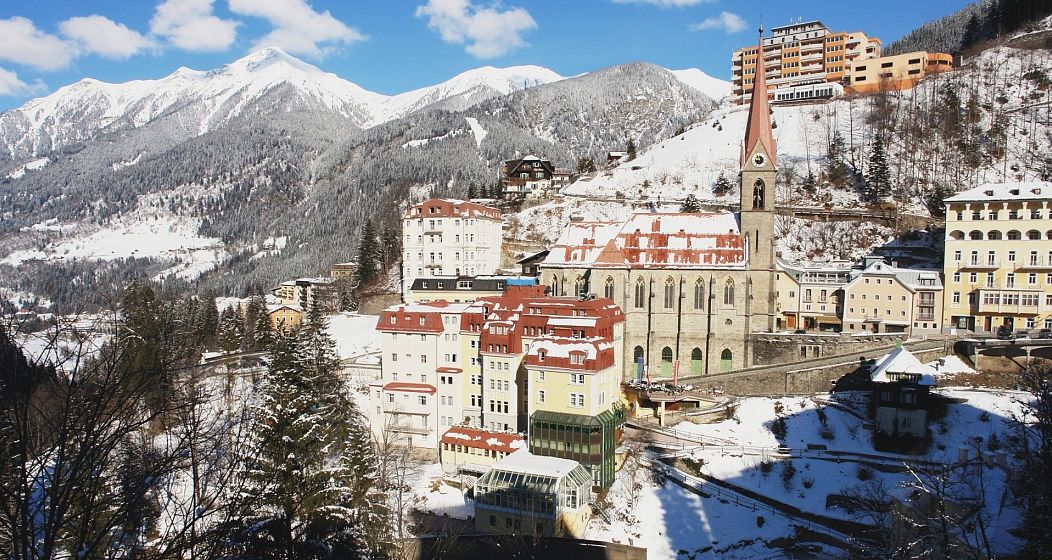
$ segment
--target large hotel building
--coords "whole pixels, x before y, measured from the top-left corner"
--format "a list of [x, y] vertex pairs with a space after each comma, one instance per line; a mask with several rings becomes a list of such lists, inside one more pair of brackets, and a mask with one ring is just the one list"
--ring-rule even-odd
[[[772, 36], [762, 39], [764, 47], [764, 63], [769, 91], [781, 90], [798, 95], [803, 99], [815, 97], [832, 97], [843, 92], [842, 84], [850, 75], [852, 61], [881, 57], [881, 40], [861, 32], [833, 32], [818, 20], [772, 28]], [[741, 105], [751, 98], [757, 60], [757, 46], [753, 45], [734, 51], [732, 59], [733, 94]]]

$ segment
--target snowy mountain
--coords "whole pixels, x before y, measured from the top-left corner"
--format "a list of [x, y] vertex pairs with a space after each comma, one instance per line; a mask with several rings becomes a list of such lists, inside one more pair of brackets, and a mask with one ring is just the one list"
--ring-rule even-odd
[[564, 78], [551, 70], [537, 66], [528, 65], [500, 69], [488, 66], [464, 72], [445, 82], [393, 96], [386, 100], [374, 120], [375, 124], [404, 116], [425, 108], [441, 108], [455, 111], [465, 109], [491, 98], [511, 93], [518, 90], [558, 81]]
[[732, 89], [732, 83], [710, 76], [697, 68], [689, 68], [681, 70], [669, 70], [673, 75], [682, 82], [716, 101], [719, 101], [731, 95]]
[[180, 131], [192, 136], [204, 133], [243, 114], [250, 105], [255, 111], [268, 106], [270, 111], [323, 110], [342, 116], [360, 125], [369, 121], [385, 98], [288, 55], [278, 48], [267, 48], [212, 71], [205, 72], [181, 68], [165, 78], [114, 84], [88, 78], [60, 89], [48, 96], [30, 101], [21, 107], [0, 114], [0, 140], [7, 155], [17, 159], [43, 154], [106, 133], [136, 128], [161, 120], [169, 120]]

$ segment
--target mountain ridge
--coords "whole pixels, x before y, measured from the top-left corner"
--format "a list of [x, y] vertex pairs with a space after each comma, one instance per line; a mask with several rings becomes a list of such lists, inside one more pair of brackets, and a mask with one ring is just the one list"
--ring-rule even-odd
[[[358, 128], [368, 128], [423, 110], [441, 109], [458, 111], [515, 91], [567, 79], [547, 68], [529, 65], [500, 68], [486, 66], [465, 71], [441, 83], [390, 96], [372, 92], [348, 80], [322, 70], [271, 46], [214, 69], [204, 71], [181, 67], [163, 78], [115, 83], [86, 78], [60, 88], [49, 95], [27, 101], [24, 105], [0, 113], [0, 139], [5, 157], [19, 163], [108, 133], [140, 127], [157, 119], [172, 116], [185, 137], [197, 136], [243, 115], [247, 107], [271, 107], [273, 111], [320, 110], [340, 115]], [[670, 71], [685, 84], [707, 95], [726, 83], [695, 69]]]

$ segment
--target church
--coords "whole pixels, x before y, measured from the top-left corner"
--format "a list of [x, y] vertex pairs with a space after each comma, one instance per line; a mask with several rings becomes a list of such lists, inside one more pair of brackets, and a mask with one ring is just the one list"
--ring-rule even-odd
[[[774, 241], [775, 180], [777, 155], [767, 95], [753, 95], [740, 160], [740, 212], [682, 213], [639, 212], [622, 222], [571, 222], [540, 266], [540, 282], [549, 287], [552, 295], [594, 295], [611, 299], [625, 312], [624, 379], [634, 378], [646, 371], [654, 377], [706, 375], [754, 366], [752, 333], [768, 332], [775, 328], [776, 309]], [[762, 65], [757, 68], [754, 91], [768, 91]], [[757, 59], [764, 57], [761, 39]]]

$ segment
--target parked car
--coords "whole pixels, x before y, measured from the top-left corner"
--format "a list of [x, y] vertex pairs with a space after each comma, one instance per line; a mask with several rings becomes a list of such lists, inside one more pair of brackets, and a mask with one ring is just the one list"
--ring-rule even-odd
[[1036, 331], [1035, 338], [1048, 339], [1052, 338], [1052, 329], [1043, 328]]
[[996, 334], [998, 339], [1005, 340], [1009, 340], [1013, 338], [1013, 328], [1007, 325], [1002, 325], [997, 329]]

